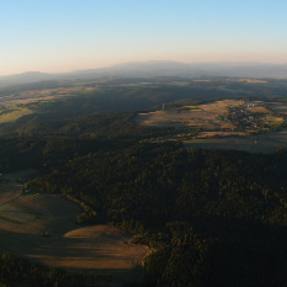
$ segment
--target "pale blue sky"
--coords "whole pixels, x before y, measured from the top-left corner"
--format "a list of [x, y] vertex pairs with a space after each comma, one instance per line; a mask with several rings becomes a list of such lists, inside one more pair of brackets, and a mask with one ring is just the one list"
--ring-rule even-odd
[[153, 60], [175, 60], [187, 62], [228, 61], [238, 62], [242, 61], [287, 63], [287, 0], [281, 0], [100, 0], [0, 0], [0, 74], [4, 74], [34, 70], [57, 72], [105, 66], [123, 62]]

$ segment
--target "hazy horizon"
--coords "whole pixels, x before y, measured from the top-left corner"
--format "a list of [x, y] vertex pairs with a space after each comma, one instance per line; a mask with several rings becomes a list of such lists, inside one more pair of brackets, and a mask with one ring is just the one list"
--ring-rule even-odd
[[0, 35], [1, 39], [0, 54], [0, 76], [21, 73], [28, 71], [38, 71], [50, 73], [58, 73], [106, 67], [129, 62], [162, 61], [173, 61], [187, 63], [269, 63], [280, 64], [287, 63], [287, 38], [283, 37], [287, 26], [287, 20], [284, 14], [287, 8], [287, 3], [282, 0], [273, 1], [267, 0], [255, 0], [247, 5], [241, 1], [213, 0], [200, 1], [150, 0], [141, 1], [123, 0], [119, 1], [105, 0], [88, 0], [84, 2], [79, 0], [45, 1], [28, 0], [24, 1], [16, 0], [2, 2], [0, 14]]
[[250, 62], [244, 61], [240, 62], [226, 61], [205, 61], [207, 62], [201, 61], [187, 62], [172, 60], [154, 60], [150, 59], [152, 60], [138, 61], [122, 62], [106, 65], [96, 67], [90, 66], [92, 67], [85, 67], [77, 69], [69, 69], [60, 71], [56, 71], [50, 70], [52, 71], [42, 70], [24, 70], [18, 71], [14, 73], [4, 73], [0, 74], [0, 77], [4, 77], [3, 78], [12, 76], [37, 73], [56, 75], [78, 73], [89, 71], [95, 71], [103, 69], [103, 70], [107, 69], [107, 70], [115, 68], [123, 68], [136, 66], [137, 67], [143, 67], [146, 65], [158, 65], [158, 67], [165, 64], [184, 65], [191, 67], [194, 65], [196, 67], [214, 67], [219, 66], [233, 68], [231, 67], [238, 68], [264, 66], [275, 66], [273, 67], [282, 66], [287, 66], [287, 61], [282, 63], [274, 62]]

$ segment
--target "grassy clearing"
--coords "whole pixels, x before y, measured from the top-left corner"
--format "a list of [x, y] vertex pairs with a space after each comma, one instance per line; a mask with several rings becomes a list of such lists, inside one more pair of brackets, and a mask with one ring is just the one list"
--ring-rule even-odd
[[225, 120], [231, 106], [240, 106], [244, 104], [244, 102], [239, 100], [223, 100], [207, 104], [197, 105], [189, 105], [164, 111], [158, 111], [147, 113], [139, 113], [137, 121], [140, 125], [147, 126], [185, 126], [198, 128], [203, 129], [213, 130], [224, 129], [231, 129], [236, 128], [231, 123]]
[[238, 137], [247, 136], [263, 132], [270, 131], [283, 125], [285, 121], [285, 117], [274, 110], [274, 106], [260, 101], [248, 101], [227, 99], [199, 105], [189, 105], [151, 112], [138, 114], [136, 121], [138, 124], [147, 127], [170, 127], [181, 128], [185, 127], [198, 130], [199, 131], [194, 138], [214, 138], [238, 136]]
[[267, 125], [271, 127], [271, 128], [275, 128], [279, 127], [285, 122], [284, 118], [280, 116], [270, 115], [266, 115], [265, 120]]
[[7, 123], [15, 121], [24, 116], [31, 114], [33, 112], [29, 109], [24, 107], [22, 108], [18, 107], [20, 108], [18, 108], [11, 110], [5, 111], [5, 113], [0, 114], [0, 124]]
[[0, 98], [0, 124], [12, 122], [17, 120], [24, 116], [34, 113], [37, 107], [48, 102], [54, 102], [65, 97], [70, 97], [78, 94], [79, 93], [88, 93], [96, 91], [94, 88], [84, 87], [78, 87], [64, 88], [37, 90], [25, 91], [11, 97], [4, 98]]

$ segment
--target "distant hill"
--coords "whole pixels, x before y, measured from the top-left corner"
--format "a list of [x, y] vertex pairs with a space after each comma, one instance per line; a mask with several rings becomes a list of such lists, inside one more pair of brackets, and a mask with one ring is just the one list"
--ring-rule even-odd
[[253, 64], [209, 63], [203, 63], [189, 64], [174, 62], [162, 62], [152, 61], [152, 62], [124, 64], [111, 67], [105, 71], [115, 75], [142, 76], [171, 76], [194, 77], [242, 77], [265, 78], [287, 78], [287, 65], [269, 64]]
[[49, 74], [38, 72], [27, 72], [23, 73], [9, 76], [4, 76], [0, 77], [0, 87], [4, 87], [8, 86], [25, 84], [43, 81], [55, 79], [57, 79], [57, 75]]
[[0, 88], [11, 86], [13, 85], [28, 84], [44, 81], [59, 80], [83, 80], [96, 79], [104, 77], [125, 78], [139, 78], [143, 77], [147, 78], [154, 77], [182, 77], [187, 78], [210, 77], [239, 77], [262, 78], [274, 78], [278, 79], [287, 78], [287, 64], [247, 64], [225, 63], [198, 63], [190, 64], [167, 61], [150, 61], [148, 62], [144, 62], [121, 64], [110, 67], [96, 69], [77, 71], [69, 73], [57, 74], [50, 74], [38, 72], [29, 72], [15, 75], [0, 77]]

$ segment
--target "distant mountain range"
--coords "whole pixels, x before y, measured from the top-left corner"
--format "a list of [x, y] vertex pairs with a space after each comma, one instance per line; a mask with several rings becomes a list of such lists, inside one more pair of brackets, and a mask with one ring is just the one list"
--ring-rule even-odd
[[91, 70], [86, 70], [60, 74], [52, 74], [37, 72], [28, 72], [20, 74], [0, 77], [0, 88], [16, 85], [28, 84], [46, 81], [77, 80], [90, 80], [104, 77], [123, 78], [133, 78], [172, 77], [194, 78], [205, 77], [237, 77], [260, 78], [274, 78], [278, 79], [287, 78], [287, 64], [247, 64], [215, 63], [189, 64], [174, 62], [152, 61], [148, 62], [130, 63], [117, 65], [110, 67]]

